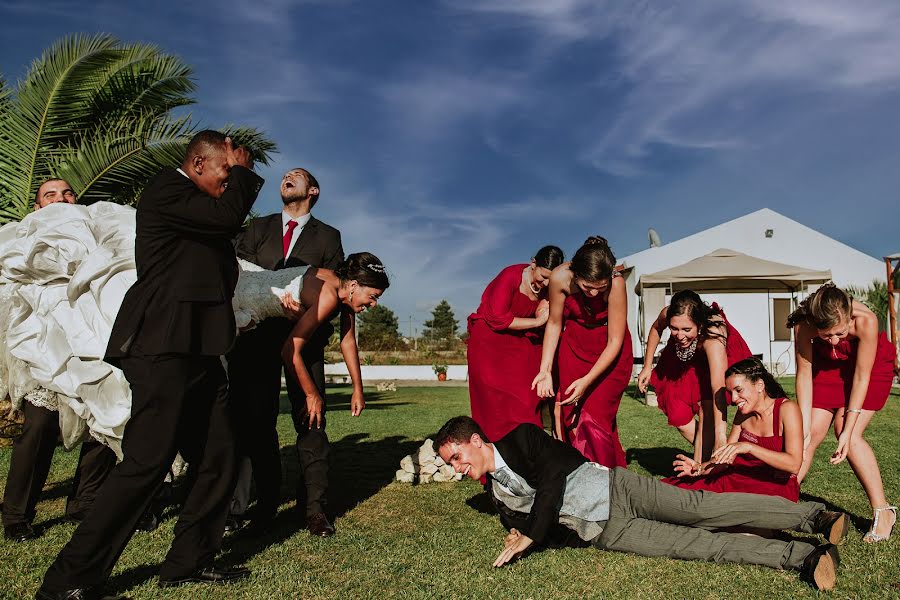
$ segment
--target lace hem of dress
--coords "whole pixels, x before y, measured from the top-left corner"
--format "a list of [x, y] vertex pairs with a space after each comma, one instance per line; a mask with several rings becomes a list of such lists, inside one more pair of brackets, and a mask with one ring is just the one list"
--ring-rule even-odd
[[38, 387], [24, 395], [24, 399], [35, 406], [44, 408], [51, 411], [58, 412], [59, 408], [59, 402], [57, 393], [42, 387]]

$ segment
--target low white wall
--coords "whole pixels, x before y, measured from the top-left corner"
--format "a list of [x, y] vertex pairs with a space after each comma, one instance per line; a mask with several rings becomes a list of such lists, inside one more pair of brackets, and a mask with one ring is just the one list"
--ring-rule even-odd
[[[428, 380], [433, 381], [438, 378], [430, 365], [362, 365], [361, 368], [363, 380]], [[468, 374], [468, 365], [448, 365], [447, 380], [455, 380], [466, 381]], [[335, 376], [349, 376], [348, 370], [345, 363], [325, 364], [325, 374]]]

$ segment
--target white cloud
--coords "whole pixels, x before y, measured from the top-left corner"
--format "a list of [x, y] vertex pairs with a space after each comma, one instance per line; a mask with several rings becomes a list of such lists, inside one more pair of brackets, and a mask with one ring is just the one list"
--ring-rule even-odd
[[[598, 115], [593, 125], [596, 136], [579, 154], [590, 164], [614, 174], [631, 176], [643, 173], [642, 162], [654, 144], [697, 149], [726, 149], [753, 145], [754, 127], [746, 127], [738, 136], [730, 126], [741, 117], [739, 106], [748, 107], [786, 91], [829, 91], [834, 94], [865, 94], [899, 86], [900, 70], [900, 3], [890, 0], [847, 3], [840, 0], [802, 0], [798, 1], [746, 0], [742, 2], [606, 3], [592, 0], [490, 1], [482, 2], [453, 2], [448, 5], [483, 18], [487, 15], [508, 26], [525, 24], [536, 32], [535, 46], [550, 41], [542, 46], [547, 52], [582, 51], [588, 41], [607, 40], [614, 48], [615, 68], [626, 79], [628, 92], [618, 113]], [[609, 73], [596, 73], [598, 80], [608, 77]], [[764, 130], [764, 121], [755, 125]]]
[[380, 96], [390, 119], [402, 127], [406, 133], [420, 139], [436, 138], [446, 133], [449, 129], [473, 118], [490, 117], [497, 114], [513, 103], [521, 102], [527, 95], [512, 77], [487, 72], [475, 73], [464, 73], [427, 68], [402, 78], [394, 78], [376, 87], [376, 94]]

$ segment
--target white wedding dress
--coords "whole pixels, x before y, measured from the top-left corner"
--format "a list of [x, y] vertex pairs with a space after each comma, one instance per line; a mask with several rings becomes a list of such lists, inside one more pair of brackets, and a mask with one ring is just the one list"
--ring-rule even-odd
[[[14, 407], [20, 407], [23, 400], [58, 411], [64, 445], [70, 449], [84, 438], [85, 432], [112, 448], [121, 460], [121, 438], [131, 410], [130, 388], [122, 372], [102, 360], [114, 320], [125, 294], [136, 279], [134, 257], [135, 209], [103, 201], [87, 206], [56, 203], [26, 216], [22, 221], [0, 226], [0, 398], [10, 396]], [[298, 298], [307, 266], [272, 272], [240, 260], [241, 271], [233, 302], [237, 328], [247, 328], [269, 317], [283, 315], [280, 298], [286, 291]]]

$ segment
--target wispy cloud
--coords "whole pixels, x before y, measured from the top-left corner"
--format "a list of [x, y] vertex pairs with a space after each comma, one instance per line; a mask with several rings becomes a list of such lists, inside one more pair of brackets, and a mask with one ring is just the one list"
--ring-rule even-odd
[[[581, 157], [591, 165], [617, 175], [634, 176], [643, 172], [641, 163], [655, 144], [696, 149], [729, 149], [753, 143], [753, 129], [730, 132], [730, 123], [761, 98], [771, 97], [774, 87], [797, 90], [832, 90], [842, 93], [867, 93], [900, 84], [900, 4], [888, 1], [847, 4], [836, 0], [808, 0], [787, 3], [759, 0], [729, 3], [707, 2], [647, 3], [637, 4], [571, 0], [523, 2], [494, 0], [485, 2], [450, 2], [456, 10], [467, 10], [482, 16], [490, 14], [508, 24], [511, 19], [531, 28], [538, 37], [553, 41], [550, 52], [583, 48], [589, 41], [604, 40], [611, 44], [618, 60], [614, 67], [627, 81], [628, 93], [615, 115], [601, 114], [593, 124], [596, 140], [582, 148]], [[609, 74], [597, 72], [598, 79]]]

